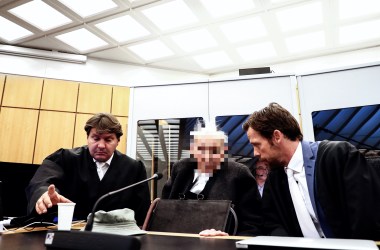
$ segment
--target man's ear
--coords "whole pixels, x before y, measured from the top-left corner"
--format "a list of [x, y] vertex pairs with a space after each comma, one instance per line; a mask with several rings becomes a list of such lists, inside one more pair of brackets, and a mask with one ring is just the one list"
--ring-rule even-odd
[[282, 132], [278, 130], [274, 130], [272, 138], [273, 143], [279, 144], [282, 140], [283, 138], [283, 134]]

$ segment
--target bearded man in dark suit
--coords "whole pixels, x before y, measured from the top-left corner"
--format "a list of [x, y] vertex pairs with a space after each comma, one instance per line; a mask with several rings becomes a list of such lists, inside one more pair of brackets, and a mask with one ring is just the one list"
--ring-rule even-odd
[[[108, 193], [147, 178], [145, 167], [141, 161], [134, 160], [116, 149], [123, 134], [121, 125], [114, 115], [107, 113], [97, 113], [86, 122], [84, 129], [87, 134], [87, 145], [71, 149], [60, 149], [45, 158], [30, 182], [26, 190], [28, 201], [28, 213], [32, 216], [54, 214], [58, 203], [75, 202], [74, 219], [86, 219], [98, 199]], [[135, 218], [138, 225], [142, 225], [150, 204], [149, 189], [148, 184], [144, 183], [107, 199], [98, 206], [99, 210], [108, 211], [125, 208], [132, 209], [135, 213]]]
[[[319, 238], [378, 239], [375, 222], [377, 216], [374, 204], [374, 200], [379, 198], [373, 195], [374, 187], [372, 178], [364, 157], [354, 146], [347, 142], [336, 142], [330, 141], [312, 142], [304, 141], [298, 122], [291, 113], [276, 103], [271, 103], [267, 107], [253, 113], [243, 125], [249, 140], [254, 149], [254, 155], [270, 165], [271, 172], [266, 182], [263, 199], [264, 231], [269, 235]], [[302, 196], [301, 202], [297, 202], [293, 190], [289, 184], [291, 182], [286, 173], [290, 167]], [[306, 208], [309, 218], [300, 212], [301, 207]], [[311, 228], [311, 232], [306, 229]]]

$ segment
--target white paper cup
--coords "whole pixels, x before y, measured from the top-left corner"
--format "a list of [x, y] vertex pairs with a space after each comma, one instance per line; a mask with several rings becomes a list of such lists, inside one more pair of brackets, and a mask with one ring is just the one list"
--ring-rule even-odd
[[58, 203], [58, 230], [71, 230], [71, 228], [73, 216], [75, 205], [75, 203]]

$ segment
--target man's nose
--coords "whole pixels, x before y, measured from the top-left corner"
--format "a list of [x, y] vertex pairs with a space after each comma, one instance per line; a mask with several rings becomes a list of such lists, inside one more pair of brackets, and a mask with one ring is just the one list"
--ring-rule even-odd
[[105, 143], [104, 140], [99, 140], [98, 145], [98, 147], [104, 148], [105, 147]]

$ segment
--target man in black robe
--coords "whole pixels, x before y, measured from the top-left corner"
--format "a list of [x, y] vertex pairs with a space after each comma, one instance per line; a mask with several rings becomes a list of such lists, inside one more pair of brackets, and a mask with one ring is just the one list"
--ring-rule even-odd
[[[113, 115], [106, 113], [98, 113], [88, 120], [84, 128], [87, 134], [87, 146], [70, 149], [61, 149], [46, 157], [26, 188], [29, 214], [46, 214], [55, 211], [58, 202], [75, 202], [74, 219], [86, 219], [98, 198], [107, 193], [141, 181], [147, 177], [145, 168], [142, 162], [135, 160], [116, 150], [123, 132], [119, 122]], [[117, 209], [128, 208], [134, 210], [137, 224], [142, 226], [150, 203], [148, 184], [144, 183], [108, 197], [100, 202], [97, 209], [108, 211]]]
[[[307, 237], [316, 238], [325, 237], [330, 238], [379, 239], [375, 224], [377, 216], [374, 200], [379, 198], [374, 195], [374, 180], [363, 156], [354, 146], [347, 142], [334, 142], [330, 141], [314, 142], [308, 142], [304, 140], [298, 123], [291, 113], [276, 103], [271, 103], [267, 107], [253, 113], [243, 125], [249, 140], [254, 149], [254, 155], [269, 163], [271, 172], [266, 182], [263, 199], [263, 208], [265, 229], [269, 235]], [[295, 189], [293, 178], [297, 181]], [[302, 194], [297, 196], [297, 191]]]
[[[178, 199], [182, 198], [187, 199], [231, 200], [237, 215], [238, 223], [237, 234], [255, 236], [260, 234], [259, 229], [261, 225], [260, 206], [260, 199], [256, 182], [248, 167], [240, 163], [228, 159], [225, 153], [227, 149], [227, 137], [222, 131], [218, 131], [215, 125], [207, 124], [205, 128], [197, 128], [190, 133], [193, 137], [190, 145], [192, 158], [182, 159], [174, 164], [169, 178], [162, 191], [162, 199]], [[203, 236], [223, 236], [228, 234], [219, 230], [210, 229], [206, 229], [199, 233]], [[212, 210], [209, 216], [213, 216]]]

